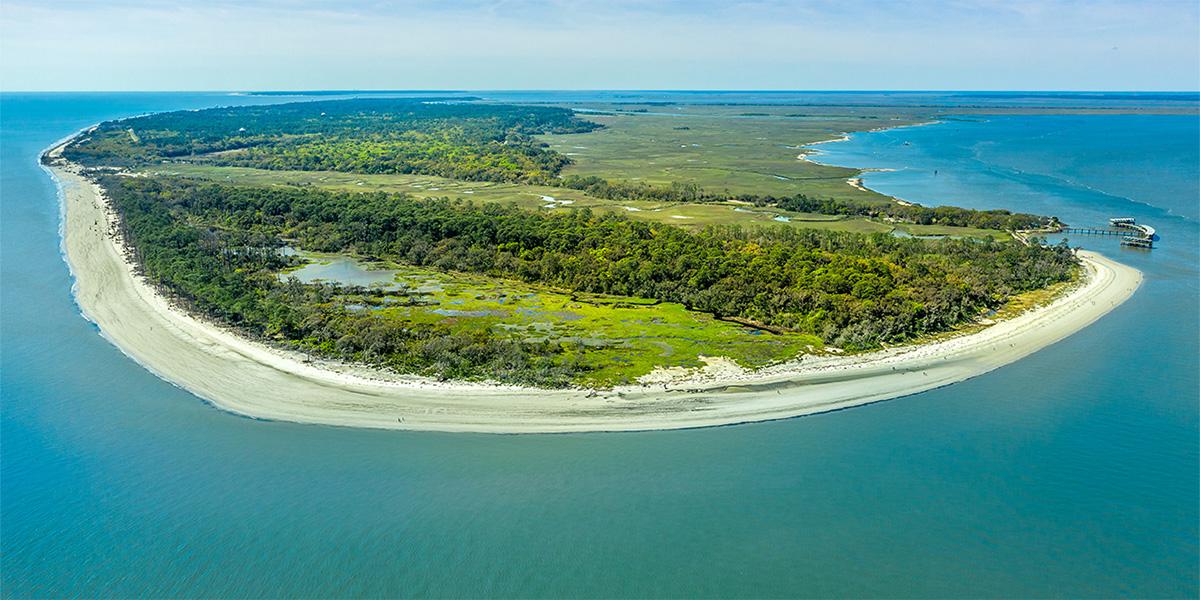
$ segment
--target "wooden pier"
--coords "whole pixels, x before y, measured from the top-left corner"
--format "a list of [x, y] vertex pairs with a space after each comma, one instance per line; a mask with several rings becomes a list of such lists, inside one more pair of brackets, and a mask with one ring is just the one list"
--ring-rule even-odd
[[1103, 235], [1126, 236], [1130, 235], [1130, 231], [1111, 228], [1068, 227], [1059, 229], [1060, 233], [1091, 235]]
[[1102, 235], [1121, 236], [1121, 245], [1142, 248], [1153, 248], [1153, 242], [1156, 237], [1156, 230], [1149, 225], [1137, 224], [1133, 217], [1111, 218], [1108, 227], [1064, 227], [1059, 229], [1060, 233], [1087, 235]]

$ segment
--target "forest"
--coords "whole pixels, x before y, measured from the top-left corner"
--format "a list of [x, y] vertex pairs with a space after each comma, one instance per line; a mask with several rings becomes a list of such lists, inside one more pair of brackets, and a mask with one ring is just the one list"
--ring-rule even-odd
[[1012, 295], [1069, 279], [1077, 263], [1069, 249], [984, 240], [927, 240], [785, 228], [712, 227], [695, 231], [579, 209], [555, 214], [451, 199], [416, 199], [400, 194], [339, 192], [290, 186], [258, 187], [169, 178], [107, 177], [103, 182], [123, 218], [124, 230], [147, 277], [182, 302], [249, 333], [327, 356], [374, 362], [406, 372], [555, 386], [575, 381], [584, 367], [568, 358], [582, 350], [558, 344], [522, 342], [497, 332], [464, 332], [447, 323], [421, 326], [346, 309], [335, 286], [282, 281], [277, 274], [292, 262], [276, 251], [286, 240], [307, 249], [375, 256], [449, 272], [475, 273], [581, 292], [624, 295], [681, 303], [691, 309], [790, 331], [810, 333], [849, 350], [864, 350], [952, 328], [1000, 306]]
[[163, 113], [105, 123], [65, 148], [65, 157], [90, 166], [130, 167], [175, 160], [209, 164], [280, 170], [332, 171], [372, 174], [422, 174], [465, 180], [548, 185], [572, 188], [602, 199], [677, 202], [717, 202], [740, 201], [792, 211], [877, 218], [922, 225], [941, 225], [1012, 231], [1056, 226], [1056, 218], [998, 210], [983, 211], [952, 207], [928, 207], [908, 203], [811, 197], [803, 193], [787, 196], [721, 194], [687, 183], [664, 185], [608, 180], [593, 176], [561, 175], [572, 159], [549, 148], [532, 136], [544, 133], [586, 133], [602, 126], [580, 118], [568, 108], [469, 103], [449, 98], [362, 98]]
[[483, 181], [547, 183], [569, 162], [568, 158], [545, 148], [531, 136], [541, 133], [573, 133], [590, 131], [600, 126], [578, 118], [567, 108], [472, 104], [436, 98], [416, 99], [368, 98], [170, 112], [104, 123], [65, 149], [65, 158], [93, 166], [131, 167], [173, 159], [272, 169], [325, 170], [371, 173], [416, 173]]

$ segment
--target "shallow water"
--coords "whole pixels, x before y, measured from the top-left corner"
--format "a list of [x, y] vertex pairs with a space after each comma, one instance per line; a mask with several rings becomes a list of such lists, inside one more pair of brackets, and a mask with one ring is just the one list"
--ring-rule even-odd
[[103, 340], [72, 303], [69, 274], [59, 255], [57, 200], [35, 154], [54, 140], [101, 119], [142, 112], [263, 99], [193, 94], [2, 95], [0, 350], [0, 582], [5, 596], [733, 596], [1196, 596], [1198, 447], [1197, 139], [1194, 118], [1076, 117], [1062, 127], [1036, 116], [907, 131], [909, 155], [886, 147], [891, 131], [821, 148], [863, 166], [909, 165], [929, 172], [867, 173], [866, 184], [913, 200], [1049, 211], [1079, 225], [1119, 213], [1152, 223], [1164, 238], [1152, 252], [1121, 250], [1111, 238], [1072, 240], [1139, 267], [1148, 277], [1133, 299], [1087, 330], [1013, 365], [952, 387], [866, 407], [801, 419], [703, 430], [630, 434], [503, 436], [381, 432], [259, 421], [222, 413], [145, 371]]
[[398, 287], [396, 276], [400, 271], [390, 269], [378, 268], [355, 257], [326, 254], [301, 253], [297, 254], [309, 261], [301, 267], [280, 274], [280, 278], [295, 278], [304, 283], [329, 283], [347, 286], [360, 286], [370, 288], [392, 289]]

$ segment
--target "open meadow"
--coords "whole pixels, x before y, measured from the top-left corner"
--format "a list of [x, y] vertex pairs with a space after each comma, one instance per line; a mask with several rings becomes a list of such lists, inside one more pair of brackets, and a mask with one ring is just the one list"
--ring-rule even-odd
[[[537, 137], [551, 149], [571, 159], [562, 176], [580, 175], [655, 185], [694, 184], [705, 190], [729, 194], [780, 195], [804, 194], [889, 205], [893, 198], [849, 184], [861, 171], [824, 165], [800, 157], [819, 157], [819, 143], [837, 139], [844, 133], [915, 124], [929, 120], [911, 111], [868, 109], [859, 107], [727, 106], [682, 105], [650, 106], [588, 104], [564, 106], [605, 127], [588, 133], [548, 134]], [[450, 197], [482, 202], [512, 203], [529, 210], [590, 209], [689, 228], [717, 225], [779, 225], [799, 228], [850, 232], [1007, 238], [1004, 232], [970, 227], [891, 222], [866, 217], [791, 211], [773, 206], [751, 206], [733, 201], [694, 203], [632, 199], [612, 200], [587, 195], [584, 191], [559, 186], [487, 181], [469, 181], [424, 174], [385, 174], [267, 169], [209, 164], [201, 160], [141, 168], [147, 175], [173, 175], [251, 185], [301, 185], [341, 191], [406, 193], [415, 197]]]

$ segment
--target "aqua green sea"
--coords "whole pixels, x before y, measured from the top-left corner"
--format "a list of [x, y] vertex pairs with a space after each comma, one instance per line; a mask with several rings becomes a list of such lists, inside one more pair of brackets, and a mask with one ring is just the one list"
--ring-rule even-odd
[[[1121, 249], [1113, 239], [1079, 237], [1070, 241], [1141, 268], [1147, 281], [1131, 300], [1081, 333], [1010, 366], [947, 388], [852, 410], [782, 421], [710, 429], [656, 433], [516, 436], [384, 432], [260, 421], [224, 413], [149, 373], [115, 349], [77, 311], [59, 244], [59, 205], [54, 184], [37, 163], [37, 153], [56, 140], [102, 119], [173, 109], [281, 99], [215, 94], [5, 94], [0, 99], [0, 595], [7, 597], [563, 597], [831, 597], [1197, 597], [1200, 554], [1200, 116], [970, 116], [924, 127], [855, 135], [848, 143], [822, 145], [824, 162], [898, 170], [868, 174], [866, 184], [913, 201], [1052, 213], [1073, 224], [1097, 224], [1111, 216], [1132, 216], [1156, 226], [1162, 239], [1152, 252]], [[1157, 96], [1114, 103], [1172, 102]], [[982, 102], [947, 96], [946, 104]]]

